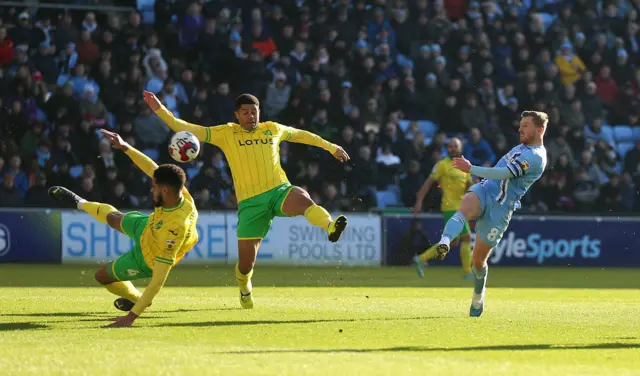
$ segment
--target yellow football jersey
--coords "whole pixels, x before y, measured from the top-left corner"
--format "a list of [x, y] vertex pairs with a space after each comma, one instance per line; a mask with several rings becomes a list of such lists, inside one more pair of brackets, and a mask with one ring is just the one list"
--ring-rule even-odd
[[198, 241], [198, 236], [196, 228], [198, 214], [192, 197], [185, 188], [183, 191], [183, 198], [180, 204], [173, 208], [155, 208], [154, 212], [150, 214], [147, 224], [141, 236], [140, 243], [143, 256], [146, 264], [152, 269], [155, 261], [171, 265], [174, 265], [183, 258], [186, 253], [195, 246]]
[[455, 169], [452, 165], [452, 159], [448, 157], [441, 160], [435, 165], [431, 174], [432, 178], [438, 181], [443, 193], [441, 204], [441, 211], [457, 211], [460, 207], [461, 201], [472, 181], [471, 174]]
[[231, 170], [238, 202], [258, 195], [283, 184], [290, 183], [280, 164], [279, 144], [284, 141], [302, 143], [322, 148], [332, 154], [336, 152], [337, 146], [312, 133], [270, 121], [259, 123], [255, 129], [247, 131], [238, 124], [232, 123], [209, 127], [200, 126], [175, 118], [169, 110], [162, 106], [154, 112], [174, 131], [187, 131], [192, 133], [202, 142], [209, 143], [218, 147], [223, 151], [229, 164]]

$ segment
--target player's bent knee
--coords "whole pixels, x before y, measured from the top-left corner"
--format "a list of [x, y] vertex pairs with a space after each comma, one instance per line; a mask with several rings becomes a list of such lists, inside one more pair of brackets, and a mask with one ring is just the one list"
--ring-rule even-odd
[[478, 196], [473, 192], [469, 192], [464, 195], [461, 204], [460, 211], [465, 217], [469, 221], [478, 218], [482, 213], [482, 208], [480, 200]]
[[108, 275], [107, 269], [108, 265], [105, 265], [95, 272], [95, 277], [96, 281], [102, 285], [106, 285], [115, 282], [109, 274]]
[[304, 215], [305, 211], [311, 206], [315, 205], [315, 202], [311, 198], [309, 194], [303, 188], [295, 187], [291, 189], [283, 203], [282, 210], [285, 214], [292, 217], [295, 216]]

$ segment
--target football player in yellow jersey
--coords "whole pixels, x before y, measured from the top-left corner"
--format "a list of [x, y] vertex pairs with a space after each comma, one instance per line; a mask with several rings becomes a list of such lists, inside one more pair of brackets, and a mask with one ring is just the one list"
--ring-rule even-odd
[[341, 214], [334, 220], [324, 208], [315, 204], [306, 191], [299, 187], [291, 185], [280, 164], [279, 143], [285, 141], [306, 144], [322, 148], [342, 162], [349, 160], [349, 156], [341, 147], [331, 143], [312, 133], [279, 124], [275, 122], [259, 122], [260, 114], [260, 106], [257, 98], [249, 94], [240, 95], [235, 102], [235, 115], [238, 122], [209, 127], [192, 124], [176, 118], [164, 107], [153, 93], [145, 92], [144, 99], [153, 111], [174, 131], [188, 131], [197, 136], [200, 141], [209, 143], [218, 147], [224, 152], [231, 170], [238, 203], [238, 225], [237, 229], [239, 260], [235, 267], [235, 273], [240, 289], [240, 303], [243, 308], [253, 308], [252, 286], [251, 279], [259, 247], [270, 228], [274, 216], [289, 217], [304, 215], [310, 223], [327, 231], [329, 241], [337, 242], [347, 225], [347, 218]]
[[[431, 174], [427, 179], [417, 194], [416, 201], [413, 212], [417, 214], [421, 211], [424, 198], [435, 182], [439, 183], [443, 194], [441, 204], [441, 209], [443, 213], [445, 223], [453, 216], [460, 206], [462, 198], [471, 185], [472, 181], [471, 175], [452, 167], [452, 158], [462, 156], [462, 142], [457, 138], [452, 138], [447, 145], [448, 157], [441, 160], [435, 165]], [[471, 276], [471, 239], [469, 226], [467, 222], [459, 237], [460, 243], [460, 253], [462, 265], [466, 280]], [[433, 258], [443, 260], [447, 253], [439, 253], [436, 244], [422, 254], [413, 258], [416, 265], [419, 276], [424, 278], [424, 272], [423, 267], [424, 263]]]
[[[129, 311], [128, 315], [117, 318], [107, 327], [120, 327], [131, 326], [136, 318], [149, 306], [164, 284], [171, 269], [198, 241], [196, 226], [198, 215], [193, 199], [185, 187], [186, 175], [180, 167], [170, 164], [158, 166], [155, 162], [122, 140], [120, 136], [102, 129], [104, 136], [112, 142], [114, 148], [124, 151], [142, 171], [152, 178], [152, 190], [154, 210], [149, 216], [136, 212], [122, 213], [110, 205], [96, 202], [88, 202], [66, 188], [57, 186], [50, 188], [49, 193], [56, 200], [73, 205], [90, 214], [99, 221], [126, 235], [134, 241], [133, 249], [98, 270], [95, 275], [96, 280], [107, 288], [112, 293], [121, 297], [114, 302], [115, 307], [123, 311]], [[143, 293], [139, 292], [130, 281], [150, 277], [151, 281]]]

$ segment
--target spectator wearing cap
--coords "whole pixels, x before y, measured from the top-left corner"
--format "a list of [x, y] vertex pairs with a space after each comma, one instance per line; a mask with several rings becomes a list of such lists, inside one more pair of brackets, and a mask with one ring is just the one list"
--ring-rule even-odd
[[633, 77], [634, 70], [629, 61], [629, 55], [624, 48], [619, 48], [616, 52], [616, 61], [612, 68], [612, 75], [615, 81], [619, 84], [621, 84], [629, 81], [630, 78]]
[[264, 109], [268, 118], [278, 118], [278, 116], [286, 106], [289, 101], [291, 93], [291, 88], [286, 83], [286, 77], [284, 73], [279, 72], [275, 74], [274, 82], [270, 83], [268, 87], [264, 103]]
[[75, 68], [79, 61], [78, 54], [76, 50], [76, 43], [70, 42], [59, 52], [59, 60], [60, 72], [62, 75], [58, 78], [68, 77], [68, 75], [72, 74]]
[[80, 106], [80, 113], [83, 118], [91, 121], [93, 127], [105, 127], [107, 123], [108, 112], [104, 104], [96, 94], [94, 86], [89, 84], [85, 86], [84, 92], [80, 101], [79, 108]]
[[425, 120], [436, 121], [438, 118], [438, 110], [444, 98], [444, 94], [442, 90], [438, 84], [436, 75], [434, 73], [430, 73], [425, 76], [426, 87], [424, 91], [424, 107], [423, 109], [425, 117]]
[[37, 54], [33, 58], [34, 67], [41, 74], [42, 78], [48, 84], [53, 84], [56, 82], [59, 72], [59, 68], [56, 60], [55, 51], [55, 46], [54, 48], [48, 40], [40, 44]]
[[[447, 61], [445, 57], [441, 56], [437, 56], [434, 60], [435, 64], [434, 72], [433, 73], [437, 76], [437, 80], [441, 87], [447, 87], [450, 85], [451, 77], [447, 69]], [[434, 45], [432, 45], [432, 51], [434, 51]]]
[[560, 46], [560, 52], [555, 59], [555, 63], [559, 68], [563, 84], [567, 85], [569, 84], [573, 84], [581, 78], [582, 74], [586, 71], [586, 67], [583, 61], [573, 52], [573, 48], [570, 42], [566, 41]]
[[0, 65], [4, 65], [8, 64], [13, 60], [14, 54], [14, 44], [12, 39], [8, 36], [6, 26], [0, 26]]
[[28, 46], [36, 46], [42, 41], [39, 37], [38, 33], [33, 27], [31, 20], [31, 16], [28, 12], [24, 11], [18, 14], [18, 21], [16, 25], [8, 31], [10, 36], [13, 41], [15, 45], [19, 45], [24, 44]]

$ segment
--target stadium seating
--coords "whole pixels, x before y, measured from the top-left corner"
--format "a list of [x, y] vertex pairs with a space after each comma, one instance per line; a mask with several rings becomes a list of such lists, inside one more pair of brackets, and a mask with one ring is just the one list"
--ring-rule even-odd
[[616, 125], [613, 129], [614, 134], [614, 138], [617, 144], [618, 143], [629, 142], [633, 141], [633, 132], [631, 128], [631, 127], [624, 125]]

